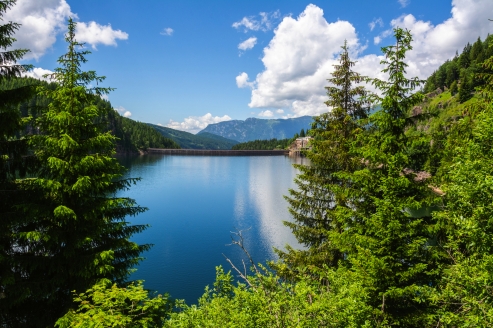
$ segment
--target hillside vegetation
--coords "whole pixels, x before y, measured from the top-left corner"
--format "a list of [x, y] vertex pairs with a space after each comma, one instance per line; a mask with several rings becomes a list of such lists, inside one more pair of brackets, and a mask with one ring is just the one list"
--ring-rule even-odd
[[[136, 153], [139, 151], [144, 151], [148, 148], [180, 148], [180, 146], [170, 138], [166, 138], [144, 123], [138, 122], [122, 116], [112, 108], [110, 102], [94, 95], [92, 102], [106, 114], [98, 120], [107, 122], [107, 130], [111, 131], [117, 138], [117, 153]], [[40, 94], [35, 93], [28, 99], [16, 104], [15, 106], [22, 116], [34, 120], [45, 110], [50, 102], [50, 99]], [[49, 83], [31, 78], [23, 77], [0, 81], [0, 90], [10, 90], [30, 86], [33, 88], [38, 87], [44, 87], [53, 90], [58, 86], [54, 83]], [[18, 134], [19, 136], [23, 134], [35, 134], [41, 132], [33, 128], [33, 124], [28, 124], [23, 131]]]
[[148, 125], [157, 131], [163, 136], [170, 139], [174, 140], [181, 148], [186, 149], [202, 149], [219, 150], [221, 149], [228, 150], [238, 143], [237, 141], [228, 139], [211, 133], [203, 133], [195, 135], [191, 133], [177, 130], [161, 126], [148, 123]]

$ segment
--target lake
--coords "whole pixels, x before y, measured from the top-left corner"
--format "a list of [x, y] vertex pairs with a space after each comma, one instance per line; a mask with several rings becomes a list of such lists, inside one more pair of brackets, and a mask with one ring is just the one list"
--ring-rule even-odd
[[188, 304], [195, 303], [203, 293], [206, 285], [212, 285], [215, 279], [215, 266], [222, 265], [226, 271], [232, 270], [223, 255], [227, 256], [239, 267], [245, 257], [238, 246], [230, 246], [232, 231], [243, 230], [244, 244], [256, 263], [263, 263], [276, 257], [272, 247], [282, 248], [287, 244], [299, 249], [297, 241], [282, 221], [291, 220], [287, 203], [283, 196], [288, 194], [288, 190], [295, 187], [293, 180], [297, 173], [292, 163], [302, 163], [307, 159], [282, 156], [190, 156], [145, 155], [119, 157], [120, 162], [129, 169], [125, 177], [139, 177], [143, 179], [134, 186], [118, 195], [135, 199], [139, 205], [150, 209], [146, 212], [128, 220], [135, 224], [150, 224], [149, 228], [142, 233], [136, 235], [131, 239], [140, 244], [149, 243], [154, 245], [151, 250], [143, 254], [145, 258], [130, 279], [142, 279], [146, 288], [162, 293], [167, 292], [172, 298], [185, 299]]

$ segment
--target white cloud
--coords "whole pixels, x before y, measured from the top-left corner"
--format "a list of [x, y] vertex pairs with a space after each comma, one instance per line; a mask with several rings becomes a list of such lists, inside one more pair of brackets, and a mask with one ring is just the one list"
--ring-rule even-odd
[[410, 2], [410, 0], [398, 0], [398, 1], [402, 8], [406, 7]]
[[169, 28], [164, 28], [162, 32], [160, 32], [161, 35], [170, 36], [173, 34], [174, 30], [172, 28], [168, 27]]
[[49, 82], [52, 80], [48, 77], [44, 77], [44, 75], [51, 74], [55, 73], [54, 72], [49, 70], [37, 67], [35, 68], [22, 74], [22, 76], [31, 77], [36, 79], [43, 80]]
[[254, 82], [250, 82], [248, 81], [249, 79], [248, 74], [244, 72], [241, 72], [236, 78], [236, 83], [239, 88], [243, 88], [248, 87], [253, 88], [254, 86]]
[[277, 109], [276, 112], [278, 114], [283, 114], [284, 112], [285, 111], [281, 109]]
[[379, 27], [383, 27], [384, 25], [382, 18], [377, 18], [379, 19], [374, 19], [373, 21], [369, 23], [370, 30], [373, 31], [374, 28], [378, 25]]
[[386, 30], [381, 33], [378, 36], [374, 37], [374, 44], [377, 45], [384, 39], [392, 35], [393, 31], [392, 29], [387, 29], [389, 30]]
[[113, 109], [116, 111], [121, 115], [128, 118], [129, 117], [131, 117], [132, 113], [124, 108], [125, 107], [120, 106], [116, 108]]
[[207, 127], [207, 125], [224, 121], [228, 121], [232, 119], [227, 114], [221, 117], [217, 116], [212, 116], [211, 112], [201, 116], [190, 116], [187, 118], [185, 118], [183, 122], [179, 122], [171, 120], [170, 119], [169, 123], [165, 126], [173, 129], [180, 130], [192, 133], [196, 133], [202, 130]]
[[69, 17], [77, 18], [77, 15], [71, 12], [70, 7], [65, 0], [19, 0], [12, 8], [5, 13], [4, 17], [4, 21], [12, 21], [22, 24], [14, 37], [18, 40], [13, 44], [13, 48], [26, 48], [32, 51], [24, 56], [24, 59], [38, 59], [55, 43], [57, 35], [65, 28], [66, 19]]
[[253, 49], [252, 48], [256, 45], [257, 41], [257, 38], [255, 37], [251, 37], [246, 40], [242, 42], [238, 45], [238, 49], [246, 51], [245, 50]]
[[259, 15], [260, 17], [256, 18], [255, 16], [244, 17], [239, 21], [232, 24], [232, 27], [238, 29], [243, 28], [246, 33], [248, 30], [257, 31], [261, 30], [265, 32], [272, 29], [274, 24], [279, 20], [280, 16], [280, 11], [278, 10], [272, 13], [260, 12]]
[[87, 43], [91, 45], [94, 50], [98, 44], [117, 46], [116, 40], [128, 40], [128, 34], [120, 30], [113, 30], [110, 24], [106, 25], [101, 25], [93, 21], [88, 23], [80, 22], [77, 23], [75, 34], [76, 41], [83, 43]]
[[426, 78], [430, 75], [446, 60], [452, 58], [457, 50], [461, 52], [464, 46], [469, 42], [474, 42], [479, 36], [484, 40], [488, 34], [492, 29], [493, 25], [489, 20], [493, 11], [493, 1], [489, 0], [452, 0], [452, 16], [440, 24], [434, 25], [430, 22], [418, 20], [412, 15], [405, 15], [391, 21], [391, 26], [407, 28], [412, 32], [414, 41], [412, 42], [413, 50], [409, 52], [406, 59], [409, 65], [407, 72], [411, 76], [418, 76], [421, 78]]
[[266, 111], [262, 111], [257, 115], [260, 117], [273, 117], [274, 115], [274, 113], [273, 112], [269, 110], [264, 110]]
[[248, 86], [253, 87], [251, 99], [249, 106], [256, 108], [264, 107], [291, 108], [297, 116], [318, 114], [328, 110], [323, 102], [326, 98], [324, 86], [327, 85], [326, 79], [330, 76], [344, 40], [348, 40], [348, 45], [353, 49], [359, 49], [355, 28], [348, 22], [344, 21], [329, 23], [324, 19], [322, 9], [314, 5], [308, 5], [302, 14], [298, 18], [285, 17], [275, 30], [273, 38], [264, 50], [263, 63], [266, 69], [256, 76], [256, 81], [247, 85], [246, 73], [237, 77], [237, 86], [242, 87]]
[[[21, 26], [14, 36], [18, 40], [13, 44], [13, 48], [26, 48], [32, 51], [24, 56], [24, 59], [38, 59], [51, 49], [58, 36], [66, 30], [66, 23], [68, 18], [71, 17], [75, 20], [78, 18], [76, 14], [72, 12], [70, 7], [66, 0], [18, 0], [16, 4], [4, 14], [4, 21], [12, 21], [21, 24]], [[98, 44], [116, 45], [116, 39], [128, 39], [128, 34], [119, 30], [113, 30], [110, 25], [103, 26], [93, 22], [86, 23], [78, 22], [76, 36], [79, 42], [86, 42], [90, 44], [94, 47]]]
[[[328, 110], [324, 103], [327, 99], [324, 87], [328, 85], [327, 79], [333, 71], [333, 64], [337, 63], [340, 47], [346, 38], [349, 46], [351, 59], [357, 61], [354, 69], [363, 75], [385, 79], [380, 62], [384, 57], [375, 54], [361, 55], [362, 46], [359, 42], [354, 26], [350, 23], [345, 21], [327, 22], [323, 16], [323, 10], [314, 5], [308, 5], [302, 14], [296, 18], [286, 16], [274, 31], [274, 36], [264, 51], [262, 59], [265, 68], [256, 77], [254, 81], [249, 81], [247, 73], [242, 73], [236, 77], [238, 87], [243, 88], [248, 87], [252, 88], [249, 107], [271, 110], [278, 108], [291, 111], [285, 117], [319, 114]], [[446, 60], [452, 58], [457, 50], [461, 51], [467, 42], [474, 42], [479, 35], [483, 40], [491, 32], [492, 24], [488, 19], [493, 11], [493, 0], [452, 0], [451, 17], [441, 23], [434, 25], [430, 22], [419, 20], [412, 15], [404, 15], [391, 21], [391, 27], [399, 26], [410, 30], [413, 35], [413, 50], [407, 53], [406, 61], [408, 65], [407, 76], [425, 79], [430, 75]], [[377, 45], [382, 42], [393, 44], [392, 29], [381, 32], [374, 40]], [[371, 91], [373, 86], [368, 86]]]

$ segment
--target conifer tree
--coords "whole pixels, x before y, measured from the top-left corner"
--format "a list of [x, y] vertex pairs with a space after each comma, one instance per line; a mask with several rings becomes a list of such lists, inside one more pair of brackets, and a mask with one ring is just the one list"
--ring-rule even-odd
[[105, 80], [93, 71], [81, 71], [81, 64], [85, 63], [88, 52], [81, 49], [82, 45], [75, 40], [75, 22], [69, 18], [66, 39], [69, 51], [58, 60], [60, 65], [51, 76], [57, 86], [54, 90], [41, 86], [39, 92], [50, 99], [49, 107], [36, 122], [43, 133], [32, 138], [32, 146], [40, 163], [36, 178], [23, 180], [23, 187], [37, 195], [24, 204], [24, 223], [16, 233], [19, 238], [16, 247], [25, 259], [16, 270], [20, 273], [11, 289], [5, 291], [6, 297], [13, 305], [9, 312], [19, 323], [28, 322], [30, 327], [41, 327], [52, 326], [71, 304], [72, 291], [83, 292], [103, 278], [119, 283], [126, 279], [131, 269], [140, 259], [139, 254], [150, 247], [146, 245], [138, 245], [128, 240], [132, 235], [143, 230], [145, 226], [130, 225], [125, 220], [125, 216], [138, 214], [146, 209], [136, 205], [132, 199], [118, 197], [116, 193], [134, 183], [136, 179], [122, 179], [123, 168], [113, 156], [115, 152], [115, 137], [105, 130], [107, 124], [104, 120], [107, 109], [95, 106], [95, 98], [107, 93], [111, 88], [91, 87]]
[[381, 97], [373, 96], [374, 101], [381, 104], [382, 108], [370, 117], [367, 133], [361, 135], [360, 144], [354, 149], [364, 161], [365, 167], [352, 175], [353, 186], [350, 196], [354, 211], [346, 223], [344, 232], [347, 245], [346, 257], [351, 264], [353, 272], [363, 280], [365, 285], [372, 293], [369, 301], [381, 323], [393, 326], [420, 327], [426, 326], [434, 310], [428, 297], [439, 279], [441, 252], [435, 245], [434, 236], [436, 225], [429, 212], [434, 201], [426, 182], [429, 175], [425, 172], [418, 172], [408, 169], [412, 160], [406, 149], [411, 145], [411, 141], [404, 132], [411, 121], [408, 117], [408, 111], [422, 100], [422, 94], [412, 92], [423, 82], [416, 78], [409, 79], [405, 75], [407, 65], [404, 60], [407, 51], [411, 50], [412, 37], [409, 31], [396, 28], [394, 34], [396, 41], [395, 45], [382, 48], [385, 58], [381, 63], [386, 67], [382, 70], [389, 75], [387, 82], [373, 78], [372, 82], [381, 93]]
[[314, 118], [314, 122], [310, 131], [314, 139], [312, 143], [313, 151], [306, 152], [311, 164], [307, 166], [301, 165], [296, 166], [301, 171], [295, 180], [299, 190], [290, 190], [289, 203], [294, 222], [284, 222], [292, 230], [299, 242], [308, 247], [307, 251], [296, 251], [289, 247], [286, 253], [278, 251], [285, 265], [280, 265], [276, 267], [280, 273], [289, 276], [289, 269], [301, 265], [314, 265], [321, 268], [324, 264], [330, 266], [337, 266], [339, 261], [343, 259], [343, 255], [337, 244], [344, 227], [343, 221], [348, 210], [347, 195], [347, 189], [351, 183], [345, 176], [348, 172], [352, 172], [362, 164], [359, 160], [350, 154], [350, 148], [360, 130], [359, 120], [367, 117], [369, 105], [365, 99], [367, 93], [364, 86], [355, 86], [365, 78], [353, 70], [355, 62], [350, 59], [346, 41], [342, 47], [339, 60], [329, 81], [331, 85], [326, 87], [328, 98], [326, 105], [331, 108], [329, 112]]

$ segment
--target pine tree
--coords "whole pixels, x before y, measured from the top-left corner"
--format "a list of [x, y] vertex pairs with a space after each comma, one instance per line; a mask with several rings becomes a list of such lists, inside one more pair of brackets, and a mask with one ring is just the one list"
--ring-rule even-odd
[[360, 135], [360, 144], [354, 149], [364, 161], [365, 167], [351, 175], [353, 186], [350, 197], [354, 211], [346, 222], [344, 233], [347, 244], [346, 256], [352, 267], [354, 274], [360, 277], [368, 289], [372, 291], [369, 302], [382, 324], [416, 327], [425, 327], [434, 310], [428, 297], [435, 286], [439, 276], [440, 249], [433, 247], [436, 223], [429, 214], [434, 200], [425, 180], [430, 177], [424, 172], [417, 172], [410, 169], [410, 163], [417, 160], [409, 157], [407, 149], [412, 141], [405, 134], [406, 128], [413, 121], [407, 117], [409, 110], [422, 101], [422, 94], [412, 92], [423, 82], [416, 78], [409, 79], [405, 75], [407, 65], [404, 61], [406, 52], [412, 49], [411, 45], [412, 37], [409, 31], [397, 28], [393, 30], [397, 44], [382, 49], [386, 58], [381, 62], [385, 67], [383, 71], [389, 75], [388, 81], [373, 79], [372, 82], [381, 93], [383, 97], [373, 96], [374, 101], [381, 104], [382, 108], [370, 117], [367, 133]]
[[458, 95], [459, 95], [459, 99], [460, 103], [463, 103], [470, 99], [473, 95], [472, 94], [473, 90], [471, 78], [469, 74], [468, 70], [462, 70], [460, 76], [460, 83]]
[[361, 161], [350, 154], [351, 143], [355, 141], [355, 136], [361, 129], [359, 120], [367, 117], [369, 105], [365, 99], [367, 93], [364, 87], [355, 85], [363, 81], [364, 77], [352, 70], [355, 62], [350, 59], [346, 41], [343, 46], [338, 65], [334, 65], [335, 69], [329, 81], [332, 86], [326, 87], [328, 98], [327, 105], [331, 111], [314, 118], [311, 134], [314, 138], [312, 142], [313, 151], [307, 152], [306, 156], [310, 159], [310, 166], [297, 165], [300, 172], [296, 179], [298, 190], [290, 190], [289, 203], [294, 222], [284, 222], [292, 230], [299, 242], [308, 247], [307, 251], [296, 251], [288, 247], [287, 252], [278, 251], [284, 264], [275, 266], [280, 273], [289, 276], [290, 270], [300, 265], [311, 265], [321, 268], [325, 265], [335, 267], [344, 256], [338, 245], [338, 240], [344, 228], [343, 222], [350, 206], [347, 202], [347, 189], [351, 183], [344, 175], [361, 165]]
[[32, 138], [32, 146], [40, 163], [36, 178], [23, 180], [22, 187], [37, 195], [24, 204], [24, 223], [15, 234], [19, 237], [16, 248], [26, 260], [20, 263], [17, 270], [20, 274], [11, 289], [4, 292], [12, 305], [11, 315], [19, 320], [19, 325], [25, 321], [32, 327], [52, 326], [71, 304], [72, 291], [84, 291], [103, 278], [119, 283], [125, 280], [133, 266], [140, 261], [139, 254], [150, 246], [138, 245], [128, 240], [132, 235], [143, 230], [146, 226], [133, 226], [124, 220], [126, 216], [138, 214], [146, 209], [136, 205], [132, 199], [117, 197], [116, 192], [130, 187], [137, 179], [122, 179], [123, 168], [113, 156], [115, 152], [115, 137], [105, 131], [106, 125], [107, 109], [95, 106], [95, 99], [112, 89], [93, 86], [105, 80], [93, 71], [82, 71], [80, 66], [87, 61], [84, 57], [90, 52], [81, 50], [82, 45], [74, 38], [76, 22], [69, 18], [66, 39], [69, 51], [58, 60], [60, 65], [50, 77], [58, 84], [54, 90], [41, 86], [39, 92], [50, 99], [49, 107], [36, 122], [43, 133]]

